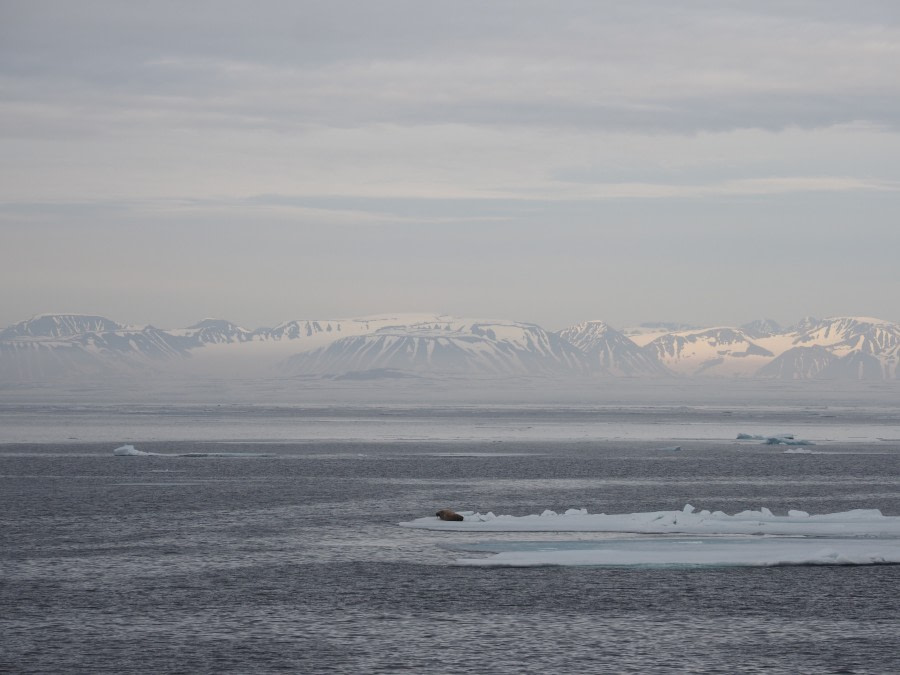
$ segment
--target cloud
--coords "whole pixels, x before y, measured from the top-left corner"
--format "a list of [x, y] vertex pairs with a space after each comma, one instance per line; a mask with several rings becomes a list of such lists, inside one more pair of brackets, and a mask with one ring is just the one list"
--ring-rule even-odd
[[[603, 299], [633, 313], [636, 299], [667, 311], [707, 292], [708, 265], [728, 279], [726, 260], [747, 249], [766, 261], [801, 249], [808, 268], [821, 259], [861, 280], [874, 259], [896, 249], [897, 182], [900, 175], [900, 84], [895, 67], [900, 51], [900, 4], [893, 2], [796, 1], [611, 3], [460, 0], [449, 5], [416, 1], [352, 2], [343, 0], [155, 2], [7, 0], [0, 7], [0, 220], [8, 245], [0, 270], [7, 285], [38, 274], [41, 288], [16, 300], [31, 314], [63, 287], [112, 299], [118, 292], [100, 270], [108, 257], [130, 261], [153, 249], [155, 260], [138, 268], [119, 304], [126, 307], [142, 285], [152, 297], [154, 266], [174, 257], [207, 277], [184, 288], [225, 289], [234, 298], [259, 295], [287, 269], [296, 288], [315, 289], [320, 308], [339, 313], [357, 288], [423, 305], [426, 289], [460, 311], [468, 311], [442, 279], [464, 272], [471, 302], [484, 298], [484, 278], [497, 285], [496, 299], [527, 309], [533, 297], [546, 304], [527, 319], [554, 312], [563, 295], [572, 307], [596, 301], [597, 288], [615, 289], [636, 265], [658, 271], [637, 279], [627, 297]], [[815, 282], [823, 298], [867, 291], [838, 278]], [[690, 280], [679, 299], [658, 280], [665, 274]], [[711, 305], [720, 308], [746, 294], [743, 278]], [[869, 252], [857, 247], [860, 232], [884, 244]], [[528, 297], [515, 296], [518, 279], [529, 277]], [[223, 270], [245, 268], [248, 274], [233, 282]], [[882, 283], [884, 298], [895, 297], [896, 284]], [[295, 256], [303, 255], [303, 271], [291, 267]], [[208, 296], [178, 299], [200, 305]]]
[[195, 129], [221, 125], [252, 126], [289, 131], [309, 125], [364, 126], [377, 123], [507, 125], [687, 133], [744, 128], [818, 127], [863, 120], [894, 127], [900, 119], [900, 87], [892, 67], [900, 51], [900, 23], [889, 5], [877, 4], [854, 15], [831, 3], [792, 4], [793, 12], [770, 2], [744, 6], [715, 3], [642, 3], [637, 8], [621, 3], [455, 3], [454, 12], [421, 3], [263, 3], [257, 12], [244, 3], [149, 4], [124, 8], [118, 3], [82, 2], [74, 8], [50, 10], [44, 3], [11, 3], [1, 44], [8, 104], [14, 107], [7, 133], [18, 133], [24, 119], [15, 119], [16, 105], [33, 126], [42, 120], [28, 113], [44, 110], [47, 123], [105, 127], [114, 112], [112, 130], [155, 117]]

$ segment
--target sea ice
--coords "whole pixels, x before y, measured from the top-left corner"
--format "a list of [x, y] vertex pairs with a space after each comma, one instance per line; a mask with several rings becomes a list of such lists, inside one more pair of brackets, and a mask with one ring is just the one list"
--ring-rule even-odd
[[706, 537], [695, 538], [673, 537], [654, 537], [645, 539], [611, 539], [602, 541], [504, 542], [493, 544], [465, 546], [467, 552], [494, 552], [492, 557], [457, 559], [455, 564], [467, 566], [511, 566], [515, 567], [559, 565], [568, 566], [759, 566], [794, 565], [855, 565], [900, 563], [900, 539], [830, 539], [775, 537], [742, 537], [738, 538]]
[[588, 514], [585, 509], [571, 509], [562, 515], [547, 509], [543, 513], [521, 516], [485, 514], [468, 511], [457, 511], [464, 516], [463, 522], [443, 521], [433, 516], [399, 523], [401, 527], [435, 530], [446, 530], [480, 532], [608, 532], [662, 534], [744, 535], [757, 534], [855, 537], [860, 536], [877, 536], [900, 537], [900, 516], [884, 516], [878, 509], [858, 509], [844, 512], [814, 515], [792, 510], [785, 516], [779, 516], [764, 508], [758, 511], [743, 511], [732, 516], [720, 511], [696, 510], [689, 504], [683, 510], [622, 514]]
[[744, 433], [737, 433], [737, 440], [760, 440], [766, 445], [786, 445], [793, 446], [816, 445], [813, 442], [802, 439], [798, 439], [792, 434], [760, 435], [756, 435]]
[[775, 437], [770, 437], [765, 440], [764, 444], [769, 445], [780, 445], [797, 446], [816, 445], [811, 441], [800, 439], [788, 438], [777, 436]]
[[117, 456], [139, 456], [151, 454], [138, 450], [131, 444], [127, 444], [116, 448], [112, 453]]
[[179, 453], [155, 453], [138, 450], [131, 444], [127, 444], [114, 449], [113, 454], [117, 456], [144, 456], [167, 457], [202, 458], [223, 457], [269, 457], [272, 455], [259, 453], [219, 452], [201, 452]]

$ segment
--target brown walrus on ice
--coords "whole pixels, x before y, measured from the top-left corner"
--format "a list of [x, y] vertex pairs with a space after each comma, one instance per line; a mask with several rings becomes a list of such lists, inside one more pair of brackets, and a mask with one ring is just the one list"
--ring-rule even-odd
[[465, 517], [449, 509], [442, 509], [437, 512], [436, 515], [440, 520], [449, 521], [463, 521]]

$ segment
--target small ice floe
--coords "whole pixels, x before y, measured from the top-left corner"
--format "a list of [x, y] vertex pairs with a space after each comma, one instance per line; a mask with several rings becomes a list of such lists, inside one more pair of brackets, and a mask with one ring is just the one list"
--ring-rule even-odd
[[819, 454], [807, 448], [789, 448], [785, 450], [784, 449], [783, 454]]
[[178, 453], [159, 453], [147, 452], [139, 450], [129, 443], [114, 449], [113, 454], [116, 456], [143, 456], [166, 457], [201, 458], [210, 458], [217, 457], [221, 458], [234, 457], [271, 457], [272, 455], [260, 453], [218, 452], [200, 452]]
[[760, 435], [756, 435], [744, 433], [737, 433], [737, 440], [757, 440], [762, 441], [764, 445], [782, 445], [795, 446], [816, 445], [811, 441], [802, 439], [798, 439], [792, 434]]
[[682, 448], [681, 446], [668, 446], [670, 447], [666, 447], [658, 448], [658, 451], [663, 452], [679, 452], [683, 449]]
[[440, 452], [436, 453], [423, 453], [422, 456], [449, 458], [498, 458], [543, 456], [544, 453], [501, 452]]
[[116, 456], [144, 456], [152, 454], [138, 450], [131, 444], [127, 444], [119, 447], [114, 450], [113, 453]]
[[803, 439], [787, 438], [779, 436], [766, 438], [766, 439], [764, 444], [769, 445], [804, 446], [816, 444], [811, 441]]

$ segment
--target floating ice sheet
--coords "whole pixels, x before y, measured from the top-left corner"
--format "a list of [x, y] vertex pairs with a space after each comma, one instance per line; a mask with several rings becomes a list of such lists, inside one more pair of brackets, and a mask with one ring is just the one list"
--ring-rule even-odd
[[463, 522], [443, 521], [433, 516], [400, 523], [402, 527], [426, 529], [483, 532], [618, 532], [660, 534], [664, 533], [722, 535], [755, 534], [830, 536], [846, 537], [865, 536], [900, 537], [900, 516], [884, 516], [878, 509], [861, 509], [829, 514], [811, 515], [803, 511], [792, 510], [786, 515], [774, 515], [768, 508], [729, 515], [720, 511], [696, 510], [689, 504], [680, 511], [664, 511], [610, 515], [604, 514], [590, 514], [584, 509], [571, 509], [561, 514], [548, 510], [540, 514], [521, 516], [485, 514], [468, 511], [457, 511], [464, 516]]
[[614, 539], [597, 542], [504, 542], [469, 546], [465, 550], [497, 553], [491, 557], [457, 559], [455, 564], [467, 566], [495, 566], [518, 567], [543, 566], [628, 566], [651, 567], [714, 566], [845, 565], [900, 564], [900, 539], [829, 539], [774, 537], [744, 537], [738, 538], [716, 537], [687, 538], [679, 537], [654, 537], [646, 539]]

